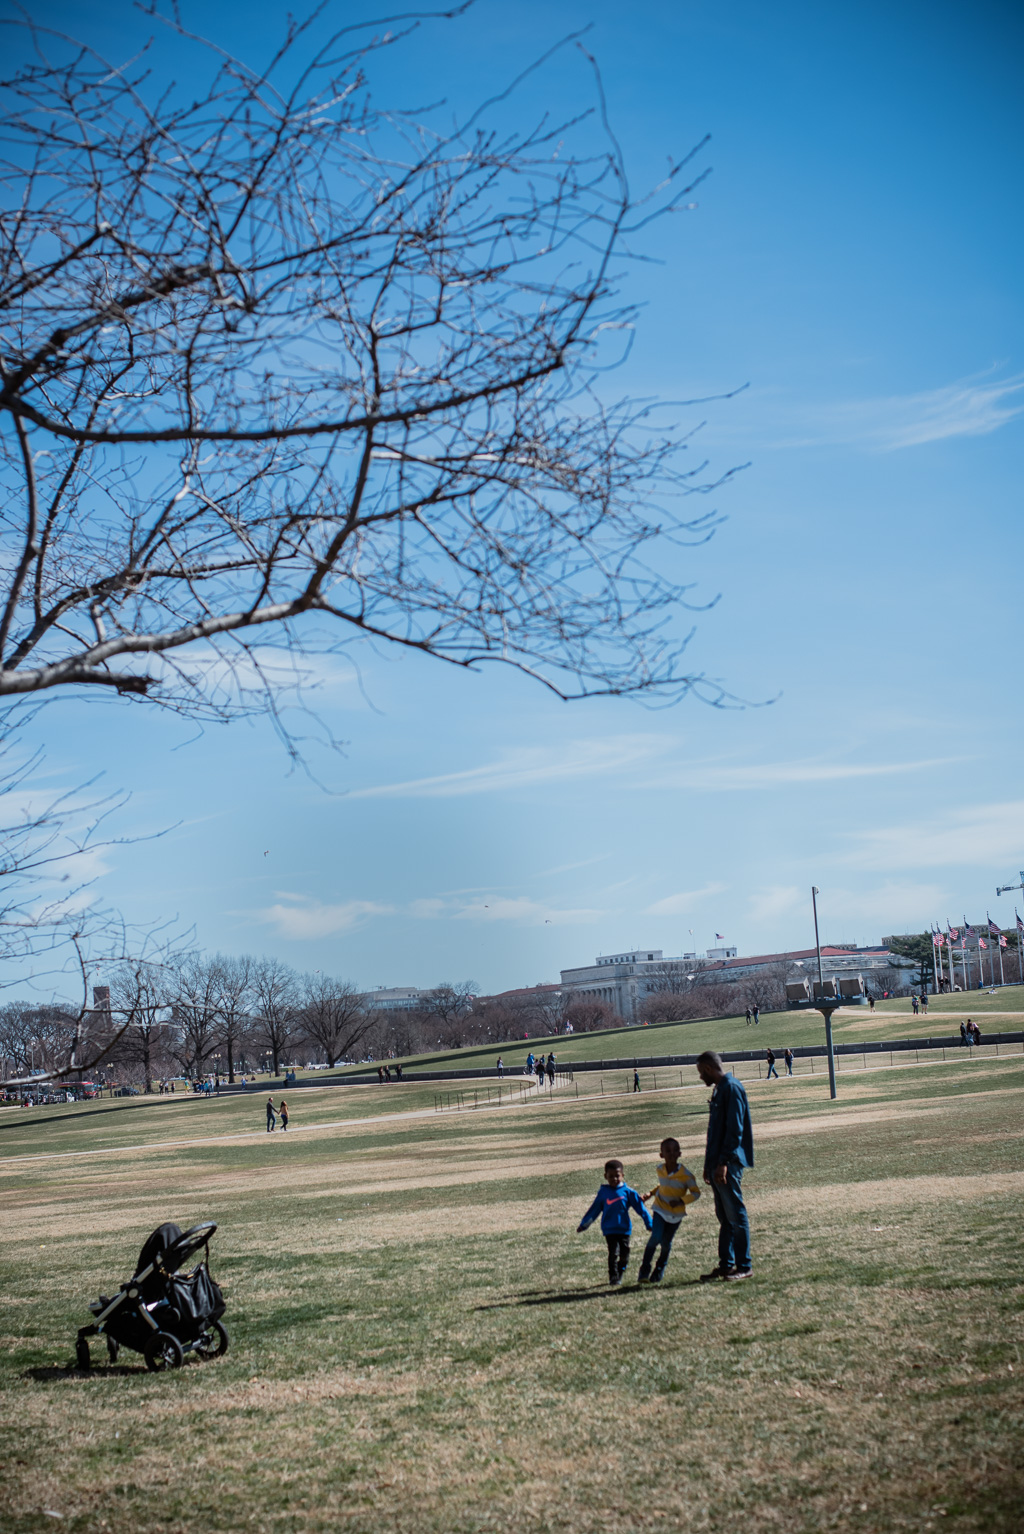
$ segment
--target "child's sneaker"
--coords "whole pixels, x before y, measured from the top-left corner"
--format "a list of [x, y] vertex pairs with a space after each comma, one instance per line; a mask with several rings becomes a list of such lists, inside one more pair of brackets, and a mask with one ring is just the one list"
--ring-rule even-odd
[[746, 1279], [752, 1276], [752, 1267], [734, 1268], [729, 1270], [724, 1276], [727, 1281], [738, 1281]]
[[708, 1273], [700, 1275], [699, 1282], [703, 1284], [714, 1282], [727, 1278], [727, 1272], [720, 1267], [716, 1267]]

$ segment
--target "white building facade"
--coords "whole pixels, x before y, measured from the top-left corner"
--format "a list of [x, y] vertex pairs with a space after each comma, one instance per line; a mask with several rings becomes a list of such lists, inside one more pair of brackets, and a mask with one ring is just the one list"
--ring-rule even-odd
[[[666, 958], [660, 949], [638, 948], [611, 955], [599, 955], [592, 965], [561, 970], [561, 989], [565, 1003], [576, 997], [591, 997], [605, 1002], [628, 1023], [636, 1022], [645, 996], [660, 992], [684, 992], [694, 985], [747, 980], [771, 970], [781, 981], [817, 977], [815, 949], [741, 957], [733, 946]], [[890, 965], [903, 963], [883, 947], [862, 948], [852, 944], [822, 947], [822, 966], [826, 978], [844, 979], [861, 974], [870, 990], [872, 973], [889, 975]]]

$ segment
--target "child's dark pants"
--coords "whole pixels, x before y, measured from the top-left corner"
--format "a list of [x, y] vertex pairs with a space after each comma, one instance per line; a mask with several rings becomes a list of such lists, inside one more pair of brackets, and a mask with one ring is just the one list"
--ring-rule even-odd
[[628, 1234], [606, 1234], [605, 1238], [608, 1246], [608, 1259], [609, 1281], [615, 1283], [621, 1278], [628, 1265], [630, 1253], [630, 1238]]

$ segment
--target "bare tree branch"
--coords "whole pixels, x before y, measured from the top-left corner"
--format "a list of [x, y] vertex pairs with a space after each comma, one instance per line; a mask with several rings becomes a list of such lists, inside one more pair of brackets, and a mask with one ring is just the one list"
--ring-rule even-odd
[[261, 73], [151, 10], [190, 49], [206, 93], [157, 92], [145, 56], [117, 64], [49, 30], [25, 24], [33, 52], [0, 83], [0, 486], [0, 697], [99, 685], [201, 717], [230, 718], [272, 686], [255, 646], [313, 656], [372, 639], [471, 668], [491, 660], [523, 670], [564, 698], [602, 693], [724, 698], [720, 687], [686, 670], [676, 617], [687, 596], [664, 556], [672, 544], [704, 541], [717, 514], [683, 515], [686, 498], [721, 485], [687, 462], [688, 436], [650, 402], [606, 399], [604, 374], [628, 342], [636, 314], [615, 292], [637, 230], [678, 210], [702, 173], [680, 159], [654, 193], [634, 198], [594, 69], [596, 112], [517, 131], [498, 125], [515, 82], [458, 127], [377, 106], [369, 75], [379, 50], [400, 44], [402, 32], [327, 31], [322, 11], [290, 25], [271, 65]]

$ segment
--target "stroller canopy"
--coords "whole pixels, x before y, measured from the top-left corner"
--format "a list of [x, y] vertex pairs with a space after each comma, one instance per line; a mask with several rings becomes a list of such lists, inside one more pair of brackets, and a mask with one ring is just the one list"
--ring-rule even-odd
[[205, 1246], [217, 1229], [216, 1222], [208, 1222], [191, 1228], [183, 1233], [177, 1224], [168, 1222], [157, 1228], [149, 1237], [142, 1247], [135, 1271], [136, 1277], [157, 1260], [167, 1273], [175, 1273], [201, 1248]]

